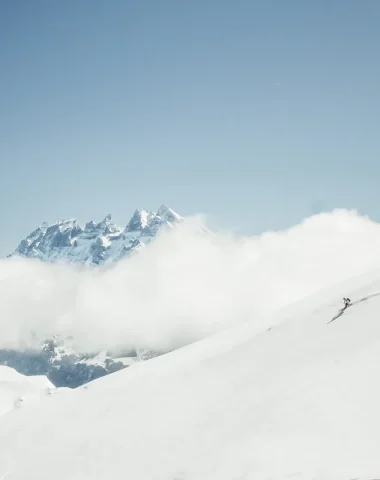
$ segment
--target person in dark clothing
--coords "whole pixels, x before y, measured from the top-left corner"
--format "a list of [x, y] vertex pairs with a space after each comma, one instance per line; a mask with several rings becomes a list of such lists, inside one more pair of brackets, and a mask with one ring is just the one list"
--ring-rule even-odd
[[352, 301], [348, 298], [343, 298], [344, 304], [344, 308], [348, 308], [346, 307], [350, 306], [351, 302]]

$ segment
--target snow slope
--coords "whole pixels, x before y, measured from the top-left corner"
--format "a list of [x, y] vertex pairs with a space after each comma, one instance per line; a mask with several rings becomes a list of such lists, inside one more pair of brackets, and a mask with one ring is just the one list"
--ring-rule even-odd
[[44, 395], [50, 395], [55, 388], [53, 384], [48, 380], [46, 376], [33, 376], [27, 377], [6, 366], [0, 366], [0, 416], [22, 406], [37, 402]]
[[[135, 480], [213, 480], [312, 479], [320, 480], [380, 478], [380, 387], [378, 382], [380, 359], [380, 271], [374, 271], [314, 295], [267, 318], [268, 327], [261, 331], [248, 323], [147, 362], [105, 377], [72, 391], [70, 395], [42, 400], [38, 408], [20, 410], [0, 418], [0, 477], [7, 480], [50, 479], [53, 471], [55, 480], [97, 480], [127, 478]], [[357, 302], [332, 323], [326, 324], [340, 311], [343, 295]]]

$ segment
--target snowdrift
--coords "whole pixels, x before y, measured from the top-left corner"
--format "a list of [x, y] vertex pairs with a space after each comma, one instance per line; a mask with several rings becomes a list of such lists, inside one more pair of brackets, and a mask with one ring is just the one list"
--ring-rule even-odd
[[[375, 271], [319, 293], [266, 319], [268, 327], [259, 332], [249, 323], [206, 339], [174, 352], [95, 381], [66, 395], [42, 399], [39, 405], [13, 412], [0, 418], [0, 477], [9, 480], [39, 479], [76, 480], [132, 479], [137, 480], [195, 480], [326, 479], [380, 478], [380, 393], [379, 382], [380, 344], [380, 271]], [[355, 303], [333, 322], [327, 324], [342, 309], [342, 296], [349, 296]]]

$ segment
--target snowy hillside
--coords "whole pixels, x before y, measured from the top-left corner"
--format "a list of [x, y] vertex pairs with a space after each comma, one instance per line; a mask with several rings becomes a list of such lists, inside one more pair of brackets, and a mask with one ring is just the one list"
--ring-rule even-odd
[[0, 416], [13, 410], [33, 403], [38, 403], [39, 399], [43, 396], [51, 395], [55, 388], [45, 376], [31, 376], [27, 377], [17, 372], [13, 369], [5, 366], [0, 366]]
[[[73, 391], [71, 395], [42, 400], [39, 408], [31, 412], [26, 409], [0, 418], [0, 477], [9, 480], [24, 480], [28, 478], [50, 479], [53, 471], [55, 480], [130, 478], [137, 480], [234, 480], [288, 479], [327, 480], [380, 478], [380, 389], [378, 384], [380, 357], [380, 272], [376, 271], [320, 292], [267, 318], [265, 327], [258, 331], [255, 322], [249, 322], [171, 353], [100, 379]], [[343, 297], [348, 295], [355, 303], [333, 322], [328, 323], [341, 310]]]
[[52, 262], [65, 262], [77, 264], [98, 265], [117, 261], [142, 248], [156, 236], [161, 230], [172, 227], [183, 220], [179, 215], [163, 204], [156, 213], [140, 210], [136, 210], [126, 227], [122, 228], [116, 225], [111, 219], [111, 215], [107, 215], [100, 223], [88, 222], [83, 228], [75, 220], [61, 221], [51, 225], [44, 223], [23, 240], [11, 256], [21, 256], [31, 258], [37, 258], [43, 261]]

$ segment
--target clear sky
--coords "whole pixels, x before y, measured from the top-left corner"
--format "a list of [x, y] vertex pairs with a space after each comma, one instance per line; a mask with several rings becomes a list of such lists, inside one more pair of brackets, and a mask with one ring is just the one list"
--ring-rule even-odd
[[354, 208], [380, 221], [380, 1], [374, 0], [295, 1], [213, 0], [89, 0], [57, 2], [49, 0], [4, 0], [0, 1], [0, 255], [11, 252], [21, 239], [43, 221], [52, 222], [62, 218], [100, 221], [109, 211], [120, 225], [126, 223], [135, 208], [157, 209], [164, 202], [182, 215], [203, 212], [211, 216], [211, 226], [237, 229], [244, 234], [288, 227], [312, 213], [337, 207]]

